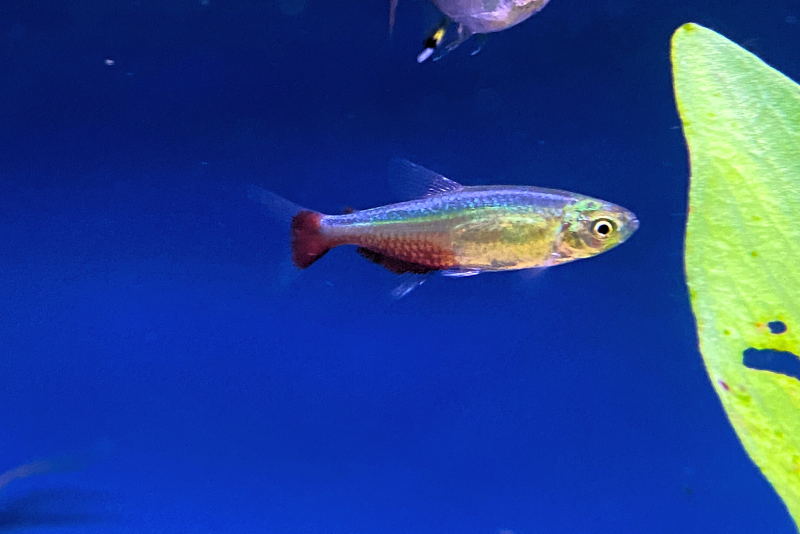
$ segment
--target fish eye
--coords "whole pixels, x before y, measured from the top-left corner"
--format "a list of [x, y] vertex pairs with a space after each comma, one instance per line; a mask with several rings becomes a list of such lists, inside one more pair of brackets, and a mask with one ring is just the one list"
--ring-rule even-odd
[[603, 218], [597, 220], [593, 222], [592, 230], [595, 236], [601, 239], [604, 239], [610, 236], [615, 230], [615, 226], [614, 222], [608, 219]]

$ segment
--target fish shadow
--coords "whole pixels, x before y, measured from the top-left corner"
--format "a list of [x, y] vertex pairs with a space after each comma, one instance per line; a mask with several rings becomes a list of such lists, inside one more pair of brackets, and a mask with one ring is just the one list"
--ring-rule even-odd
[[10, 498], [0, 499], [0, 533], [19, 529], [41, 527], [71, 527], [115, 521], [117, 518], [107, 510], [107, 499], [105, 495], [98, 493], [69, 488], [52, 488], [35, 490]]

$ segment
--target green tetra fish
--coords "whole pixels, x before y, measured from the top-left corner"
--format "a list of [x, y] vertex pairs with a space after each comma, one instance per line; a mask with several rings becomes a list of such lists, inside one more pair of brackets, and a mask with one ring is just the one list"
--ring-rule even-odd
[[291, 242], [293, 263], [300, 269], [306, 269], [332, 248], [342, 245], [355, 245], [361, 255], [395, 273], [417, 275], [398, 289], [395, 296], [402, 296], [422, 282], [426, 275], [438, 272], [448, 276], [467, 276], [486, 272], [548, 267], [599, 254], [627, 240], [640, 225], [634, 214], [626, 209], [604, 201], [569, 192], [525, 186], [464, 186], [408, 161], [392, 160], [390, 175], [412, 200], [340, 215], [327, 215], [299, 207], [261, 188], [250, 186], [250, 196], [272, 212], [291, 214]]
[[[545, 7], [549, 0], [431, 0], [445, 16], [444, 20], [429, 36], [425, 41], [424, 48], [417, 57], [418, 62], [423, 62], [432, 56], [437, 50], [441, 50], [441, 56], [454, 49], [473, 35], [498, 32], [519, 24]], [[390, 33], [393, 27], [398, 0], [390, 0]]]

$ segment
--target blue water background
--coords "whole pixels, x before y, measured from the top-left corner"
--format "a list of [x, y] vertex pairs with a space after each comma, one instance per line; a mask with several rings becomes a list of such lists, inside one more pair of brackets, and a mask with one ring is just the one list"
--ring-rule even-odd
[[[738, 443], [703, 369], [683, 279], [681, 257], [688, 182], [687, 155], [672, 97], [668, 46], [671, 32], [685, 21], [699, 22], [743, 45], [794, 79], [800, 79], [800, 10], [796, 1], [724, 1], [554, 0], [540, 15], [492, 39], [475, 58], [468, 44], [440, 62], [418, 65], [413, 61], [425, 33], [439, 18], [426, 3], [401, 0], [394, 35], [387, 34], [388, 1], [215, 0], [31, 2], [4, 0], [0, 5], [0, 469], [64, 454], [85, 460], [84, 468], [16, 481], [0, 492], [0, 530], [39, 525], [37, 532], [169, 532], [542, 534], [547, 533], [796, 533], [781, 502]], [[432, 280], [400, 302], [388, 299], [395, 278], [346, 249], [334, 251], [301, 275], [288, 263], [286, 229], [265, 217], [245, 195], [252, 182], [314, 209], [333, 213], [391, 202], [386, 163], [404, 156], [466, 184], [525, 184], [569, 189], [621, 204], [638, 214], [642, 227], [627, 244], [598, 257], [549, 270], [541, 276], [510, 273]]]

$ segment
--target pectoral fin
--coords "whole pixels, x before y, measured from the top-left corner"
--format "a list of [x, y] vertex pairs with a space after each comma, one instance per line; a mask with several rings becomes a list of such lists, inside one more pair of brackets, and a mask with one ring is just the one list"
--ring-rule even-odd
[[449, 269], [441, 271], [441, 275], [448, 277], [466, 277], [478, 275], [482, 272], [480, 269]]
[[488, 34], [478, 34], [474, 40], [475, 44], [473, 49], [470, 53], [471, 56], [474, 56], [481, 52], [485, 46], [488, 40]]
[[428, 280], [433, 273], [434, 272], [422, 273], [424, 274], [406, 273], [401, 275], [401, 279], [399, 284], [394, 289], [391, 293], [392, 298], [396, 300], [405, 296]]

